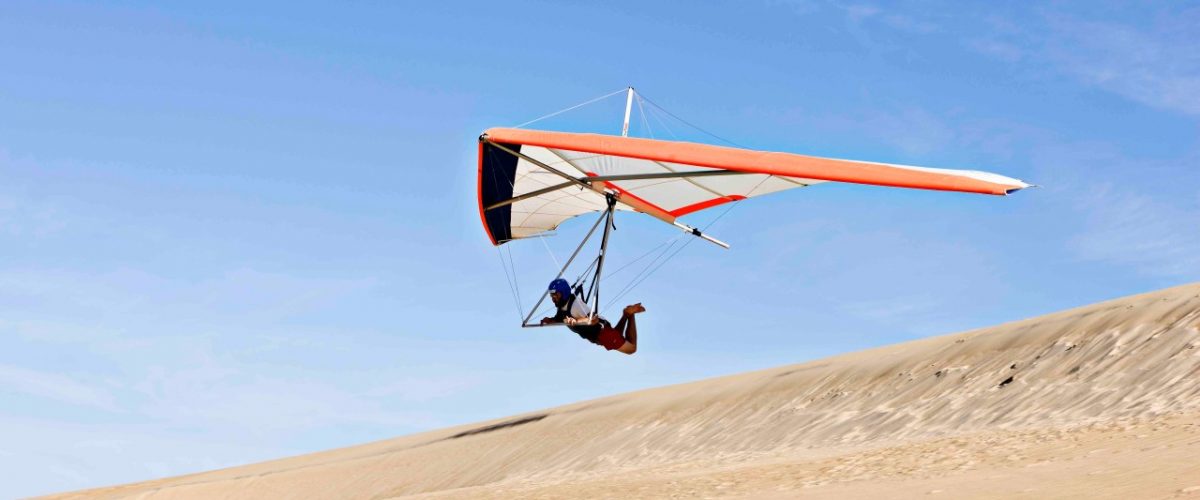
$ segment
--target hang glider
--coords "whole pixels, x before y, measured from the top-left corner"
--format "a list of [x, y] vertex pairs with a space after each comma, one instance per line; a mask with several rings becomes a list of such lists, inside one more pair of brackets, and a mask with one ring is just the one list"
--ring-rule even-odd
[[[629, 87], [622, 136], [532, 130], [516, 128], [490, 128], [478, 138], [478, 204], [485, 231], [494, 246], [551, 232], [566, 220], [589, 213], [602, 213], [557, 276], [561, 278], [601, 223], [605, 223], [598, 255], [575, 283], [576, 290], [593, 270], [592, 285], [586, 295], [595, 311], [599, 311], [599, 285], [615, 210], [628, 210], [646, 214], [727, 249], [728, 245], [677, 219], [720, 205], [785, 190], [832, 182], [995, 195], [1006, 195], [1031, 186], [1023, 181], [993, 173], [970, 170], [956, 170], [838, 159], [675, 141], [627, 137], [633, 89]], [[530, 319], [546, 297], [545, 292], [521, 325], [531, 327]]]
[[988, 172], [943, 169], [816, 157], [790, 153], [758, 151], [704, 144], [615, 136], [503, 128], [492, 128], [479, 137], [479, 205], [486, 232], [494, 245], [551, 231], [567, 219], [606, 209], [606, 192], [616, 196], [616, 209], [639, 211], [689, 231], [693, 229], [676, 221], [688, 214], [746, 198], [828, 182], [839, 182], [920, 189], [1006, 195], [1030, 186], [1023, 181]]

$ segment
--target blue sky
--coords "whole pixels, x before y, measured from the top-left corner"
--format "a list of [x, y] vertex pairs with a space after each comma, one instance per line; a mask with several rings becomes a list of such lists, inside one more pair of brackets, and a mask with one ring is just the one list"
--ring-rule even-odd
[[[140, 2], [16, 2], [0, 4], [0, 372], [0, 469], [12, 472], [0, 487], [4, 497], [147, 479], [360, 443], [636, 389], [792, 363], [842, 352], [989, 325], [1200, 279], [1200, 46], [1200, 8], [1193, 4], [926, 2], [498, 3], [220, 3], [170, 7]], [[820, 186], [747, 201], [731, 210], [709, 229], [734, 249], [692, 243], [623, 300], [646, 303], [639, 353], [631, 358], [605, 352], [560, 329], [521, 330], [497, 252], [486, 242], [475, 202], [475, 139], [485, 128], [516, 124], [629, 85], [694, 124], [747, 147], [886, 162], [995, 171], [1044, 186], [1004, 198], [852, 186]], [[512, 246], [527, 303], [567, 252], [585, 224], [577, 220], [547, 242]], [[656, 221], [619, 217], [612, 266], [678, 235]], [[618, 97], [538, 123], [543, 128], [617, 133], [622, 105]], [[635, 114], [634, 135], [707, 140], [681, 126], [647, 128]], [[688, 217], [703, 227], [721, 211]]]

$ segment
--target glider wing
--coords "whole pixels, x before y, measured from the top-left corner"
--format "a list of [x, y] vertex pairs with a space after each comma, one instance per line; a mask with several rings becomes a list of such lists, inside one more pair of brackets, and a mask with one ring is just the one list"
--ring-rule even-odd
[[617, 193], [618, 209], [641, 211], [672, 224], [677, 217], [742, 199], [825, 182], [837, 182], [998, 195], [1005, 195], [1030, 186], [1019, 180], [988, 172], [943, 169], [816, 157], [789, 153], [760, 151], [693, 143], [605, 135], [555, 132], [493, 127], [480, 136], [478, 173], [479, 207], [487, 234], [494, 245], [551, 231], [568, 218], [606, 209], [605, 191]]

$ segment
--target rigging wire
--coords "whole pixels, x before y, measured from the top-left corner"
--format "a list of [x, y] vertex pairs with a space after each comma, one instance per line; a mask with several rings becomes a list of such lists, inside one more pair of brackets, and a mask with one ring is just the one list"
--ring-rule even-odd
[[606, 273], [603, 279], [607, 279], [618, 274], [625, 269], [629, 268], [632, 265], [671, 242], [680, 238], [687, 233], [681, 233], [666, 239], [653, 248], [644, 253], [640, 256], [626, 263], [622, 266], [613, 271]]
[[[591, 273], [592, 269], [600, 262], [600, 255], [598, 255], [592, 262], [576, 279], [572, 286], [577, 287], [578, 290], [582, 290], [582, 284], [584, 281], [584, 277]], [[597, 286], [598, 282], [594, 274], [588, 287], [588, 292], [582, 297], [578, 297], [586, 303], [590, 300]]]
[[513, 286], [513, 278], [509, 273], [509, 267], [505, 263], [502, 251], [500, 247], [496, 247], [498, 258], [500, 259], [501, 267], [505, 274], [508, 285], [514, 301], [514, 305], [517, 307], [518, 321], [523, 321], [522, 310], [517, 294]]
[[[633, 279], [609, 304], [619, 304], [619, 300], [642, 284], [647, 279], [664, 266], [679, 253], [692, 243], [696, 239], [688, 239], [685, 243], [664, 259], [659, 262], [657, 257]], [[702, 232], [706, 231], [719, 220], [736, 206], [741, 200], [737, 202], [733, 202], [719, 215], [701, 229]], [[674, 246], [674, 242], [659, 256], [664, 255]], [[656, 261], [658, 265], [646, 272]], [[680, 233], [681, 237], [688, 233]]]
[[582, 284], [585, 276], [589, 274], [599, 261], [599, 254], [598, 256], [592, 260], [591, 264], [580, 273], [572, 283], [572, 287], [577, 286]]
[[555, 263], [556, 267], [560, 268], [562, 267], [558, 260], [556, 256], [552, 251], [549, 246], [546, 242], [545, 232], [536, 234], [537, 237], [542, 243], [547, 252]]
[[650, 138], [654, 139], [654, 134], [652, 129], [647, 119], [645, 110], [643, 106], [643, 102], [640, 95], [635, 92], [634, 94], [637, 99], [638, 106], [643, 124], [647, 132], [650, 136]]
[[[671, 245], [667, 245], [662, 251], [647, 263], [646, 266], [643, 266], [641, 271], [638, 271], [634, 277], [630, 278], [620, 290], [614, 298], [612, 303], [618, 303], [615, 301], [629, 293], [630, 289], [635, 286], [638, 279], [652, 267], [665, 255], [680, 242], [687, 233], [680, 233], [670, 239]], [[663, 245], [659, 245], [660, 248]]]
[[[663, 119], [657, 112], [652, 113], [652, 117], [656, 119], [663, 128], [671, 135], [673, 139], [678, 140], [680, 139], [667, 124]], [[651, 111], [655, 111], [653, 107], [650, 107]], [[641, 97], [639, 94], [639, 98]]]
[[669, 245], [665, 248], [653, 259], [628, 281], [617, 294], [611, 303], [614, 304], [634, 287], [641, 282], [638, 280], [665, 255], [680, 242], [686, 233], [679, 233], [671, 240]]
[[515, 270], [515, 266], [513, 262], [512, 251], [511, 246], [507, 247], [509, 264], [514, 279], [515, 295], [519, 313], [523, 311], [523, 306], [520, 299], [521, 295], [519, 284], [519, 279], [517, 279], [517, 275]]
[[[508, 251], [508, 261], [506, 266], [503, 249], [497, 246], [497, 251], [500, 258], [502, 267], [506, 275], [506, 279], [509, 281], [510, 291], [512, 292], [514, 301], [520, 321], [524, 320], [523, 313], [524, 315], [523, 306], [520, 299], [519, 283], [513, 262], [511, 247], [507, 247]], [[495, 171], [492, 172], [493, 181], [499, 184], [499, 180]], [[512, 182], [506, 179], [506, 182], [510, 184], [510, 188], [515, 189]], [[494, 152], [489, 154], [495, 154]]]
[[[649, 265], [643, 269], [644, 275], [641, 271], [634, 279], [637, 282], [632, 282], [625, 287], [609, 304], [619, 304], [619, 300], [642, 283], [689, 245], [695, 239], [689, 239], [685, 243], [663, 260], [655, 267], [647, 272], [644, 270], [649, 269]], [[747, 197], [730, 203], [725, 210], [702, 228], [700, 232], [705, 232], [745, 199], [769, 179], [773, 177], [768, 175], [763, 177], [754, 187], [747, 192]], [[672, 247], [668, 247], [664, 253], [670, 249]], [[687, 233], [681, 233], [681, 237]]]
[[647, 97], [643, 96], [642, 97], [645, 101], [675, 119], [697, 130], [717, 139], [739, 148], [745, 148], [746, 146], [741, 145], [730, 140], [726, 139], [687, 121], [670, 112]]
[[527, 125], [579, 108], [616, 95], [628, 91], [628, 86], [608, 94], [603, 95], [581, 103], [534, 119], [520, 124], [511, 128], [521, 128]]

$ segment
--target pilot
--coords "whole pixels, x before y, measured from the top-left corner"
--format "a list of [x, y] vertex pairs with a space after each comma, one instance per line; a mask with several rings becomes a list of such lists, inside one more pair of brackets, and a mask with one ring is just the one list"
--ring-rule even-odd
[[550, 296], [557, 309], [555, 316], [542, 318], [541, 325], [564, 324], [582, 338], [607, 349], [631, 355], [637, 351], [637, 332], [635, 314], [647, 311], [639, 302], [625, 307], [621, 318], [615, 328], [606, 320], [597, 315], [593, 316], [588, 305], [573, 293], [569, 284], [565, 279], [559, 278], [551, 282], [549, 286]]

